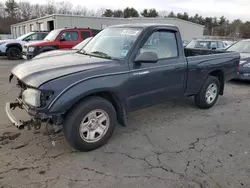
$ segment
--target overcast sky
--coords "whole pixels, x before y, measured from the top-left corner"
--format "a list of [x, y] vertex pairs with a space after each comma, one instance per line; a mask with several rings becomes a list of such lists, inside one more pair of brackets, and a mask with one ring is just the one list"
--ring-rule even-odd
[[[239, 18], [245, 21], [250, 19], [250, 0], [69, 0], [75, 5], [80, 4], [90, 9], [109, 8], [114, 9], [118, 8], [133, 7], [139, 10], [146, 8], [155, 8], [158, 10], [162, 10], [178, 12], [182, 12], [187, 11], [191, 16], [197, 13], [201, 14], [205, 16], [218, 16], [225, 15], [228, 19], [232, 20], [238, 18]], [[19, 1], [29, 1], [32, 3], [45, 3], [47, 0], [16, 0]], [[56, 1], [58, 0], [53, 0]]]

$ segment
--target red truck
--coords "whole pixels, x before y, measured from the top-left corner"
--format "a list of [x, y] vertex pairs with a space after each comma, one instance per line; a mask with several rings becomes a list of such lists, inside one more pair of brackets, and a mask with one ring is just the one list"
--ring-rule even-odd
[[31, 59], [37, 55], [41, 53], [58, 49], [71, 49], [71, 48], [87, 38], [95, 36], [100, 30], [91, 29], [87, 28], [73, 28], [69, 29], [63, 28], [65, 29], [57, 29], [52, 31], [41, 41], [31, 42], [24, 45], [22, 55], [24, 59]]

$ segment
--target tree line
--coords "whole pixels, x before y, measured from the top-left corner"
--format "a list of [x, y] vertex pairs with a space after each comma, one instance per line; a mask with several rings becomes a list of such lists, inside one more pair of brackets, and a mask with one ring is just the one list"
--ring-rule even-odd
[[18, 2], [15, 0], [7, 0], [4, 2], [0, 2], [0, 33], [10, 33], [10, 25], [18, 22], [36, 18], [56, 13], [61, 14], [79, 15], [88, 16], [96, 16], [124, 18], [135, 17], [157, 17], [168, 18], [166, 17], [176, 18], [195, 23], [200, 24], [205, 26], [204, 35], [217, 36], [221, 36], [246, 38], [250, 38], [250, 21], [244, 22], [239, 19], [234, 20], [230, 21], [223, 16], [219, 17], [203, 17], [202, 15], [196, 14], [192, 16], [185, 12], [183, 13], [178, 13], [163, 11], [158, 11], [155, 9], [145, 9], [140, 12], [132, 7], [128, 7], [122, 10], [122, 9], [113, 10], [111, 9], [104, 9], [92, 10], [80, 5], [73, 6], [73, 5], [70, 1], [66, 0], [59, 1], [55, 2], [54, 0], [47, 0], [45, 4], [32, 4], [29, 2], [24, 1]]

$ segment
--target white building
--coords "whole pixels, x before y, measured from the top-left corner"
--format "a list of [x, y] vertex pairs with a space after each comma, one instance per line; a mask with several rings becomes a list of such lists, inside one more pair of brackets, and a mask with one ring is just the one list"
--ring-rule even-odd
[[84, 28], [99, 29], [103, 29], [108, 26], [121, 24], [140, 23], [151, 23], [170, 24], [178, 26], [180, 30], [183, 40], [187, 40], [189, 41], [195, 38], [201, 38], [203, 34], [204, 26], [175, 18], [146, 18], [142, 17], [136, 18], [124, 18], [102, 17], [90, 17], [74, 15], [67, 15], [55, 14], [31, 20], [11, 25], [11, 33], [13, 38], [16, 38], [31, 31], [40, 30], [46, 30], [50, 31], [54, 29], [65, 28], [65, 27], [70, 28], [78, 27], [79, 28]]

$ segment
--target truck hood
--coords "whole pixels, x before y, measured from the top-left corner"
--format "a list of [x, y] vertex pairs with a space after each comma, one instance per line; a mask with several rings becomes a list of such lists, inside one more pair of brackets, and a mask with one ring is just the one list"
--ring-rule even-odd
[[12, 69], [11, 73], [17, 77], [21, 81], [30, 86], [37, 88], [44, 83], [57, 78], [75, 73], [99, 68], [105, 66], [109, 66], [109, 61], [112, 65], [113, 60], [106, 59], [94, 57], [89, 56], [76, 53], [65, 53], [55, 56], [49, 56], [47, 57], [34, 59], [18, 65]]

